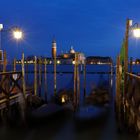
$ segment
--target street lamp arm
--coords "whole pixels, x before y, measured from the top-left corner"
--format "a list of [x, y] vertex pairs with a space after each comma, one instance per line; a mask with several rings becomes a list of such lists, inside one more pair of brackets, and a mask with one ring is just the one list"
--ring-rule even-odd
[[21, 30], [20, 27], [16, 26], [13, 26], [7, 29], [2, 28], [1, 31], [2, 32], [9, 32], [15, 30]]
[[132, 35], [136, 38], [140, 38], [140, 28], [138, 23], [136, 23], [132, 24], [132, 20], [128, 19], [127, 20], [126, 27], [126, 31], [125, 38], [127, 43], [129, 41], [127, 41], [129, 36], [131, 35], [129, 34], [130, 32], [134, 34]]
[[138, 23], [134, 23], [134, 24], [130, 26], [130, 30], [132, 30], [136, 28], [139, 28], [139, 24]]

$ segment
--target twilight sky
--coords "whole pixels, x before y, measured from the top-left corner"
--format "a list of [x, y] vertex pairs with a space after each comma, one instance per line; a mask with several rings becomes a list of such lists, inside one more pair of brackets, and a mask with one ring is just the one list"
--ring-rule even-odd
[[[134, 20], [134, 22], [140, 22], [140, 0], [1, 0], [0, 5], [1, 5], [0, 12], [0, 23], [4, 23], [5, 30], [15, 25], [21, 27], [24, 31], [24, 40], [17, 44], [11, 37], [8, 33], [4, 32], [2, 34], [2, 48], [8, 52], [8, 58], [19, 57], [24, 50], [26, 56], [29, 55], [34, 55], [51, 56], [51, 44], [53, 36], [55, 36], [57, 43], [57, 47], [58, 53], [68, 51], [71, 45], [76, 49], [74, 50], [83, 52], [87, 56], [91, 55], [110, 56], [115, 60], [115, 58], [119, 52], [121, 46], [125, 31], [125, 26], [126, 18], [128, 17]], [[140, 57], [140, 41], [135, 39], [130, 35], [129, 44], [129, 52], [130, 56], [136, 57]]]

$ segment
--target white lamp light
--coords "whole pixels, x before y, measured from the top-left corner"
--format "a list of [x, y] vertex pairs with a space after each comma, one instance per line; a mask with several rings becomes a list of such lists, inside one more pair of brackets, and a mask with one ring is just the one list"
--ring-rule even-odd
[[0, 24], [0, 32], [3, 28], [3, 24]]
[[17, 29], [13, 30], [13, 37], [18, 40], [22, 39], [23, 37], [23, 33], [20, 29]]
[[140, 38], [140, 28], [135, 28], [134, 27], [133, 32], [134, 37], [139, 38]]

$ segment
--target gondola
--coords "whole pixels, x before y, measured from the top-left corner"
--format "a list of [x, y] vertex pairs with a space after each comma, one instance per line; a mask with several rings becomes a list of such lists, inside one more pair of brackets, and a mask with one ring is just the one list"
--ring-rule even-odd
[[64, 114], [65, 114], [72, 113], [74, 109], [73, 110], [73, 105], [72, 101], [73, 99], [73, 95], [72, 97], [73, 91], [70, 89], [62, 89], [57, 92], [56, 96], [52, 96], [52, 97], [51, 101], [46, 104], [44, 104], [32, 112], [31, 117], [36, 120], [39, 119], [43, 119], [44, 117], [44, 119], [55, 116], [55, 115], [59, 114], [63, 114], [62, 116], [64, 116]]
[[110, 90], [110, 86], [108, 81], [103, 78], [101, 74], [99, 82], [96, 87], [92, 89], [90, 93], [86, 98], [86, 104], [91, 104], [95, 106], [99, 106], [103, 107], [104, 106], [108, 106], [111, 100]]

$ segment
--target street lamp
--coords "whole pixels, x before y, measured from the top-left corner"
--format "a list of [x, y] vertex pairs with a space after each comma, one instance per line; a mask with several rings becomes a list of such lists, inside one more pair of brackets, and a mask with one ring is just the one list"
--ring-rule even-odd
[[[126, 74], [128, 71], [128, 45], [129, 35], [130, 29], [132, 31], [135, 38], [140, 38], [140, 29], [138, 25], [138, 23], [133, 24], [132, 20], [128, 19], [126, 21], [126, 25], [125, 40], [125, 52], [124, 67], [124, 85], [126, 85], [127, 81], [127, 74]], [[126, 88], [124, 88], [124, 94], [126, 94]]]
[[136, 38], [140, 38], [140, 28], [138, 24], [138, 23], [133, 24], [133, 21], [129, 19], [127, 19], [126, 24], [125, 40], [125, 53], [124, 68], [125, 72], [128, 72], [128, 45], [129, 35], [130, 29], [133, 33], [133, 36]]
[[12, 33], [14, 38], [17, 40], [21, 40], [23, 37], [23, 33], [21, 29], [16, 27], [17, 28], [12, 29]]
[[[22, 39], [23, 39], [23, 34], [22, 30], [18, 27], [11, 27], [5, 30], [4, 28], [3, 30], [3, 24], [0, 24], [0, 62], [1, 60], [4, 61], [3, 59], [3, 55], [4, 55], [2, 50], [2, 46], [1, 33], [4, 32], [10, 32], [10, 33], [14, 39], [16, 39], [18, 45], [18, 41]], [[16, 61], [14, 58], [14, 70], [15, 72], [15, 67]]]
[[140, 29], [137, 25], [137, 27], [133, 28], [133, 33], [134, 37], [139, 38], [140, 38]]
[[17, 41], [23, 39], [23, 31], [18, 27], [12, 27], [5, 30], [3, 28], [3, 24], [0, 24], [0, 49], [2, 49], [1, 33], [4, 32], [10, 32], [12, 34], [13, 38], [17, 40]]

